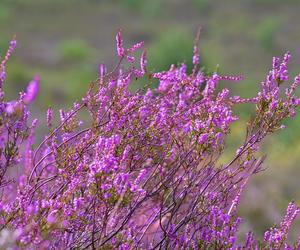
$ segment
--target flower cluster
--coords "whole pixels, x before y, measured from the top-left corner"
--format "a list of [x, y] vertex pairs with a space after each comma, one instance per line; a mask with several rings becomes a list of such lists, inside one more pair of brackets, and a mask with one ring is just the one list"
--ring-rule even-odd
[[[34, 132], [38, 122], [35, 118], [28, 126], [28, 105], [33, 102], [38, 92], [39, 76], [35, 77], [29, 84], [25, 93], [21, 93], [18, 100], [6, 101], [2, 87], [5, 77], [5, 65], [17, 42], [12, 41], [6, 56], [0, 66], [0, 230], [0, 247], [9, 246], [21, 249], [226, 249], [255, 249], [262, 246], [268, 249], [293, 249], [286, 241], [290, 227], [300, 210], [294, 203], [290, 203], [286, 216], [279, 227], [274, 227], [266, 232], [263, 241], [256, 240], [250, 231], [243, 243], [237, 243], [237, 235], [241, 219], [237, 214], [240, 197], [250, 177], [261, 170], [263, 159], [256, 156], [261, 142], [266, 136], [282, 128], [282, 120], [295, 116], [295, 109], [300, 103], [294, 92], [300, 81], [299, 75], [281, 95], [281, 86], [288, 81], [287, 66], [290, 56], [287, 52], [282, 61], [274, 57], [272, 69], [261, 85], [262, 89], [254, 98], [246, 99], [230, 95], [230, 90], [218, 87], [222, 81], [241, 81], [240, 76], [224, 76], [217, 73], [206, 74], [200, 69], [197, 40], [194, 47], [192, 74], [187, 73], [186, 64], [173, 65], [166, 71], [153, 73], [147, 70], [146, 52], [142, 52], [140, 60], [136, 60], [135, 52], [143, 46], [143, 41], [126, 50], [120, 30], [116, 36], [117, 52], [120, 61], [110, 73], [104, 65], [99, 66], [99, 77], [92, 82], [85, 96], [69, 110], [59, 110], [59, 125], [54, 126], [53, 109], [48, 109], [46, 117], [49, 132], [38, 146], [34, 148]], [[255, 103], [256, 115], [249, 123], [245, 140], [231, 161], [224, 165], [219, 165], [218, 160], [223, 153], [226, 137], [230, 132], [230, 125], [239, 118], [232, 110], [239, 103]], [[158, 79], [159, 85], [154, 89], [144, 89], [134, 92], [129, 90], [130, 84], [138, 78]], [[81, 120], [78, 114], [85, 110], [91, 119]], [[125, 67], [124, 60], [129, 61], [129, 66]], [[300, 246], [296, 241], [294, 247]]]

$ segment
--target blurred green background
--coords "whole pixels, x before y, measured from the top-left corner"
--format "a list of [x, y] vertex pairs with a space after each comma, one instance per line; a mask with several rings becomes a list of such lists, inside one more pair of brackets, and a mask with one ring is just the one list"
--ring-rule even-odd
[[[269, 69], [274, 55], [281, 56], [287, 50], [293, 54], [290, 70], [292, 76], [300, 72], [300, 22], [299, 18], [300, 0], [170, 0], [0, 0], [0, 50], [2, 57], [13, 34], [17, 35], [18, 47], [7, 69], [8, 77], [5, 87], [9, 98], [15, 98], [18, 92], [24, 89], [29, 80], [37, 73], [42, 77], [41, 90], [36, 105], [32, 105], [32, 113], [37, 114], [44, 122], [46, 109], [50, 105], [56, 108], [66, 105], [71, 106], [74, 101], [79, 100], [88, 87], [90, 81], [96, 78], [99, 64], [106, 63], [111, 69], [117, 60], [115, 49], [115, 32], [122, 27], [126, 46], [138, 41], [144, 40], [148, 51], [149, 67], [153, 70], [164, 70], [172, 63], [185, 62], [191, 66], [192, 45], [194, 36], [199, 25], [203, 27], [200, 43], [201, 53], [201, 63], [209, 70], [214, 70], [219, 63], [221, 73], [243, 75], [247, 78], [239, 84], [224, 82], [224, 86], [230, 87], [234, 94], [239, 94], [243, 97], [250, 97], [254, 95]], [[267, 170], [251, 180], [249, 189], [244, 193], [240, 214], [244, 217], [242, 232], [253, 230], [258, 236], [275, 222], [279, 222], [290, 200], [296, 200], [300, 205], [300, 167], [298, 163], [300, 159], [300, 115], [294, 119], [286, 122], [287, 129], [269, 138], [263, 146], [263, 152], [268, 155], [266, 162]], [[229, 159], [242, 141], [245, 129], [245, 121], [253, 110], [250, 106], [245, 105], [237, 109], [242, 119], [232, 126], [232, 133], [227, 142], [228, 148], [223, 161]], [[293, 238], [300, 232], [300, 222], [293, 229]], [[135, 88], [140, 86], [135, 82]]]

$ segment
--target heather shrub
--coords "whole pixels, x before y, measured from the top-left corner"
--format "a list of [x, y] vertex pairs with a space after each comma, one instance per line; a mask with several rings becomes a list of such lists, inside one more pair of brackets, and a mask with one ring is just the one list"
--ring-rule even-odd
[[[104, 65], [100, 65], [98, 78], [92, 82], [82, 100], [69, 109], [61, 109], [59, 113], [59, 124], [54, 124], [52, 108], [48, 109], [44, 123], [38, 124], [37, 119], [30, 119], [29, 106], [34, 100], [38, 92], [40, 78], [36, 76], [17, 100], [7, 101], [2, 87], [6, 77], [5, 70], [7, 62], [16, 45], [16, 40], [11, 41], [9, 49], [0, 66], [0, 186], [1, 190], [0, 211], [0, 244], [2, 248], [33, 249], [283, 249], [298, 249], [299, 241], [289, 245], [287, 239], [290, 228], [300, 210], [294, 202], [290, 203], [282, 223], [269, 229], [261, 239], [255, 239], [252, 233], [247, 234], [243, 243], [238, 243], [236, 239], [241, 220], [237, 213], [240, 197], [250, 177], [263, 169], [263, 158], [257, 157], [260, 145], [266, 136], [284, 128], [282, 121], [295, 115], [295, 109], [300, 103], [294, 92], [300, 82], [300, 75], [288, 84], [289, 79], [287, 67], [291, 55], [287, 52], [282, 59], [274, 57], [272, 67], [256, 96], [246, 99], [231, 95], [229, 90], [222, 87], [222, 81], [240, 81], [242, 77], [203, 73], [199, 66], [198, 35], [195, 42], [190, 74], [185, 64], [171, 65], [168, 71], [148, 72], [147, 67], [146, 51], [138, 58], [134, 53], [144, 45], [141, 41], [128, 49], [124, 48], [120, 31], [116, 37], [119, 62], [109, 73]], [[218, 161], [225, 148], [225, 138], [230, 132], [230, 125], [239, 118], [232, 108], [245, 103], [255, 104], [256, 112], [249, 120], [245, 139], [230, 162], [221, 166]], [[146, 88], [133, 92], [129, 91], [130, 84], [140, 78], [148, 80], [158, 79], [159, 85], [154, 89]], [[35, 147], [34, 133], [37, 126], [47, 126], [50, 130]], [[82, 112], [89, 114], [89, 119], [80, 120]]]

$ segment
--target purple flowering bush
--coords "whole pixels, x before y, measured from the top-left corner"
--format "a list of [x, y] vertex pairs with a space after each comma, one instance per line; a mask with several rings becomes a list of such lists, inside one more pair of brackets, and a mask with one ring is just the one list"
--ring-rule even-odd
[[[13, 39], [0, 67], [0, 248], [25, 249], [296, 249], [300, 247], [300, 240], [292, 244], [287, 242], [290, 227], [300, 211], [296, 204], [291, 202], [281, 223], [269, 229], [259, 241], [250, 231], [245, 237], [244, 242], [236, 242], [240, 221], [237, 212], [241, 195], [250, 177], [262, 170], [263, 158], [257, 157], [260, 145], [266, 136], [284, 128], [282, 121], [295, 115], [295, 109], [300, 103], [295, 91], [300, 82], [300, 76], [295, 77], [291, 84], [287, 84], [289, 79], [287, 67], [290, 57], [289, 52], [281, 59], [274, 56], [272, 68], [261, 85], [261, 89], [255, 97], [247, 99], [231, 95], [229, 90], [221, 86], [220, 81], [240, 81], [241, 77], [221, 75], [217, 73], [207, 74], [199, 67], [198, 36], [195, 41], [192, 74], [187, 73], [186, 64], [172, 65], [168, 71], [152, 73], [147, 71], [146, 51], [142, 52], [138, 66], [136, 53], [143, 45], [142, 41], [128, 49], [124, 48], [120, 31], [116, 35], [117, 53], [120, 61], [110, 73], [103, 64], [99, 69], [99, 77], [91, 83], [85, 96], [69, 110], [60, 110], [59, 124], [54, 126], [52, 108], [48, 109], [46, 118], [49, 131], [38, 145], [34, 147], [34, 135], [38, 122], [30, 118], [28, 106], [33, 102], [38, 92], [40, 78], [36, 76], [29, 84], [25, 92], [20, 93], [18, 100], [7, 101], [2, 87], [6, 77], [5, 67], [17, 43]], [[230, 132], [230, 125], [239, 118], [233, 111], [234, 106], [244, 103], [255, 105], [256, 113], [248, 122], [245, 140], [231, 161], [224, 165], [218, 164], [224, 150], [226, 137]], [[135, 92], [129, 91], [130, 83], [139, 78], [160, 80], [156, 89], [146, 88]], [[79, 115], [85, 111], [90, 117], [82, 121]]]

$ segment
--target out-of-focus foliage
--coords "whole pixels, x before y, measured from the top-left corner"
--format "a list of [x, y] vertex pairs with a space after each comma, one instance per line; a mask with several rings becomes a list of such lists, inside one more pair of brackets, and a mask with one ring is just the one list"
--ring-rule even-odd
[[273, 17], [269, 17], [262, 21], [260, 25], [257, 27], [256, 32], [257, 37], [260, 44], [266, 51], [271, 52], [276, 48], [276, 31], [279, 30], [279, 21], [277, 18]]
[[67, 41], [63, 41], [59, 46], [59, 54], [61, 55], [62, 59], [70, 63], [75, 62], [81, 61], [85, 59], [91, 54], [91, 50], [87, 44], [81, 40], [65, 40]]
[[159, 15], [164, 13], [163, 9], [165, 6], [164, 2], [160, 0], [143, 1], [137, 0], [120, 0], [119, 3], [123, 6], [129, 10], [134, 11], [138, 11], [142, 13], [144, 17], [148, 18], [158, 17]]
[[200, 13], [202, 13], [206, 11], [207, 11], [210, 6], [210, 2], [212, 1], [206, 0], [193, 0], [197, 8], [199, 9]]
[[151, 47], [148, 51], [149, 57], [149, 66], [151, 70], [167, 70], [169, 66], [173, 64], [176, 65], [182, 62], [186, 62], [189, 69], [191, 69], [192, 64], [191, 60], [192, 56], [192, 51], [193, 43], [191, 37], [188, 33], [183, 30], [172, 30], [161, 34], [157, 40], [153, 43]]

